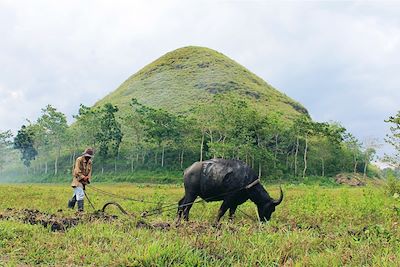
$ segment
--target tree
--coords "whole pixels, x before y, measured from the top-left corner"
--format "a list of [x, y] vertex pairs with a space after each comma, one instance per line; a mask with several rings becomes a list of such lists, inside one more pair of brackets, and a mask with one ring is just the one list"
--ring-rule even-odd
[[34, 147], [34, 135], [31, 127], [27, 127], [23, 124], [21, 128], [18, 132], [14, 139], [14, 148], [20, 150], [21, 154], [21, 161], [22, 159], [24, 165], [28, 168], [30, 166], [31, 160], [35, 159], [38, 153], [37, 151]]
[[331, 159], [332, 155], [331, 150], [332, 146], [328, 138], [324, 136], [314, 136], [310, 141], [310, 151], [312, 155], [315, 159], [315, 161], [320, 161], [321, 167], [321, 171], [318, 175], [325, 176], [326, 162]]
[[[190, 155], [197, 155], [198, 145], [200, 138], [198, 134], [199, 130], [194, 119], [189, 117], [185, 117], [181, 116], [180, 119], [180, 127], [179, 132], [180, 130], [179, 139], [175, 139], [175, 145], [181, 150], [178, 156], [180, 169], [182, 170], [186, 158], [190, 158]], [[191, 164], [194, 161], [190, 161]]]
[[140, 117], [136, 112], [132, 112], [122, 117], [122, 125], [121, 129], [124, 134], [123, 142], [121, 144], [122, 150], [126, 151], [130, 160], [131, 172], [135, 170], [139, 164], [139, 156], [142, 155], [142, 165], [145, 157], [144, 149], [145, 150], [146, 143], [145, 145], [144, 135], [145, 137], [144, 126], [140, 122]]
[[393, 124], [390, 127], [391, 134], [388, 134], [385, 140], [388, 144], [392, 145], [394, 149], [395, 150], [393, 155], [385, 155], [385, 161], [386, 161], [392, 164], [395, 168], [399, 169], [400, 167], [400, 112], [399, 110], [395, 116], [390, 116], [388, 120], [385, 120], [385, 122]]
[[281, 114], [273, 113], [267, 117], [267, 122], [266, 122], [269, 127], [268, 131], [272, 134], [273, 138], [273, 142], [274, 160], [274, 168], [276, 168], [278, 160], [278, 154], [280, 149], [279, 146], [279, 139], [283, 133], [284, 131], [284, 123], [281, 118]]
[[29, 124], [30, 122], [29, 127], [33, 134], [33, 144], [35, 149], [38, 153], [37, 157], [34, 162], [38, 161], [39, 165], [39, 169], [42, 162], [43, 160], [44, 164], [44, 173], [47, 174], [48, 172], [48, 162], [50, 159], [49, 155], [51, 150], [50, 142], [49, 141], [47, 133], [46, 135], [46, 130], [40, 125], [37, 123], [33, 123], [28, 120]]
[[[196, 123], [201, 135], [200, 148], [200, 162], [204, 159], [207, 152], [211, 153], [210, 157], [222, 156], [221, 152], [227, 148], [223, 145], [219, 146], [218, 143], [222, 143], [226, 140], [228, 128], [230, 127], [229, 121], [230, 117], [227, 110], [234, 100], [228, 95], [215, 95], [211, 101], [205, 102], [197, 107], [194, 112]], [[207, 147], [210, 151], [205, 151]]]
[[8, 155], [10, 154], [10, 151], [12, 147], [12, 134], [10, 130], [6, 130], [8, 131], [0, 132], [0, 173], [2, 172], [7, 162]]
[[99, 145], [99, 150], [98, 154], [102, 162], [102, 172], [104, 172], [104, 163], [108, 157], [114, 157], [114, 171], [117, 172], [117, 159], [119, 155], [119, 151], [120, 145], [122, 141], [123, 135], [120, 123], [115, 119], [115, 114], [118, 110], [117, 106], [113, 106], [111, 103], [106, 103], [100, 110], [98, 120], [100, 125], [99, 130], [95, 135], [98, 141]]
[[[296, 139], [295, 152], [294, 158], [295, 162], [295, 176], [297, 173], [297, 156], [299, 149], [300, 145], [300, 141], [304, 141], [303, 164], [303, 168], [302, 177], [305, 178], [308, 167], [308, 154], [310, 147], [310, 140], [313, 139], [315, 140], [327, 138], [330, 143], [330, 147], [337, 146], [342, 142], [342, 135], [345, 129], [339, 125], [331, 124], [333, 125], [323, 122], [313, 122], [310, 118], [305, 116], [301, 116], [296, 119], [293, 126]], [[319, 154], [324, 157], [321, 160], [321, 166], [323, 175], [325, 175], [325, 158], [329, 157], [327, 153], [320, 152]]]
[[[297, 165], [297, 156], [300, 138], [305, 141], [304, 142], [304, 149], [303, 158], [304, 166], [302, 175], [304, 179], [307, 169], [307, 155], [309, 147], [309, 138], [314, 134], [317, 129], [317, 125], [312, 122], [311, 119], [305, 116], [300, 116], [302, 117], [298, 117], [295, 121], [295, 126], [297, 134], [298, 134], [296, 138], [296, 150], [295, 161], [295, 165]], [[296, 170], [297, 166], [295, 166], [295, 170]], [[295, 172], [295, 176], [296, 175], [296, 171]]]
[[54, 149], [55, 160], [54, 165], [54, 175], [57, 175], [58, 171], [58, 161], [61, 154], [61, 150], [64, 144], [67, 139], [66, 136], [68, 127], [66, 117], [62, 112], [58, 112], [57, 109], [50, 105], [48, 105], [42, 109], [42, 116], [38, 119], [37, 124], [43, 129], [43, 133], [49, 144], [50, 149]]
[[304, 130], [304, 126], [306, 125], [307, 119], [302, 116], [295, 119], [288, 132], [287, 136], [291, 141], [289, 147], [291, 146], [292, 147], [293, 155], [293, 174], [295, 177], [298, 176], [298, 156], [300, 149], [300, 140], [303, 134]]
[[78, 115], [75, 115], [76, 123], [70, 131], [70, 134], [76, 147], [88, 146], [97, 147], [99, 148], [97, 153], [101, 164], [102, 174], [104, 171], [105, 162], [110, 158], [114, 158], [114, 171], [117, 172], [117, 162], [120, 152], [120, 146], [122, 141], [123, 135], [121, 124], [117, 121], [116, 114], [118, 111], [118, 107], [106, 102], [103, 106], [93, 108], [85, 106], [81, 104], [79, 110]]
[[250, 155], [251, 148], [254, 144], [255, 138], [255, 132], [251, 125], [253, 123], [254, 113], [245, 100], [228, 94], [214, 96], [211, 102], [207, 102], [197, 108], [195, 112], [196, 121], [201, 133], [200, 160], [204, 159], [203, 158], [204, 147], [208, 148], [209, 156], [227, 158], [246, 158], [246, 162]]
[[[314, 123], [314, 134], [311, 140], [310, 152], [312, 150], [315, 161], [320, 162], [321, 166], [321, 176], [325, 176], [326, 172], [327, 162], [332, 161], [335, 155], [340, 151], [341, 147], [341, 143], [343, 139], [343, 134], [345, 131], [344, 127], [337, 123]], [[314, 172], [317, 173], [317, 171]]]
[[81, 104], [77, 115], [73, 116], [76, 120], [76, 125], [73, 127], [75, 130], [73, 134], [74, 141], [77, 146], [89, 146], [96, 147], [98, 141], [97, 138], [98, 133], [101, 131], [100, 126], [101, 109], [88, 107]]
[[376, 149], [380, 147], [380, 144], [379, 144], [377, 139], [373, 138], [368, 138], [363, 142], [364, 152], [363, 150], [364, 160], [364, 165], [363, 176], [366, 177], [367, 172], [367, 168], [369, 164], [373, 159], [376, 153]]
[[[182, 121], [181, 117], [177, 116], [162, 109], [154, 109], [150, 107], [145, 106], [139, 103], [136, 99], [132, 99], [132, 103], [131, 104], [134, 109], [140, 116], [140, 122], [144, 125], [145, 129], [145, 135], [148, 141], [154, 141], [158, 147], [158, 149], [162, 148], [161, 167], [164, 167], [164, 160], [165, 150], [166, 146], [170, 146], [180, 140], [181, 136]], [[157, 162], [157, 153], [155, 158]]]
[[355, 136], [350, 133], [346, 133], [344, 139], [344, 143], [347, 149], [348, 149], [352, 156], [353, 164], [353, 173], [355, 174], [357, 171], [357, 167], [360, 160], [362, 160], [361, 153], [361, 147], [362, 145]]

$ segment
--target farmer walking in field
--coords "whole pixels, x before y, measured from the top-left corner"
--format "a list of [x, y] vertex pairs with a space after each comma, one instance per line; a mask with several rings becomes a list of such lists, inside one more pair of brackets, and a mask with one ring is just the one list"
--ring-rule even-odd
[[92, 148], [87, 148], [81, 156], [77, 158], [72, 172], [73, 177], [71, 185], [74, 191], [73, 197], [68, 201], [68, 208], [74, 209], [76, 201], [78, 204], [78, 211], [81, 212], [84, 210], [84, 200], [85, 192], [84, 194], [85, 186], [90, 183], [92, 171], [92, 158], [94, 153]]

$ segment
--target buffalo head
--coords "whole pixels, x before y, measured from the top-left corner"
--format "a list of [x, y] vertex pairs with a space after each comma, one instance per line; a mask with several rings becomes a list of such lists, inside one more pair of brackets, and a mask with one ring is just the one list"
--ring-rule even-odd
[[259, 206], [258, 205], [258, 210], [259, 218], [261, 222], [266, 222], [270, 220], [271, 218], [272, 213], [275, 211], [275, 207], [279, 205], [282, 202], [283, 198], [283, 192], [281, 187], [280, 190], [280, 198], [277, 200], [271, 199], [264, 204]]

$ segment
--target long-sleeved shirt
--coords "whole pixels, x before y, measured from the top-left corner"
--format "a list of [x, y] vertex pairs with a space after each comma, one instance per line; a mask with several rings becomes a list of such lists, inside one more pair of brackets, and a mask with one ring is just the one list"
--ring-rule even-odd
[[82, 179], [87, 176], [89, 177], [89, 181], [90, 181], [92, 172], [92, 159], [86, 160], [85, 156], [81, 156], [76, 159], [76, 160], [72, 173], [73, 177], [71, 185], [73, 187], [82, 187], [83, 189], [83, 184], [79, 181]]

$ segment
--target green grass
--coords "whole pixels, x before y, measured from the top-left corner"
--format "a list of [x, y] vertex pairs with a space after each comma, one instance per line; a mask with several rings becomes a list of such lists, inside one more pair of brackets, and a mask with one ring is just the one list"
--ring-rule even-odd
[[[177, 170], [137, 170], [134, 172], [124, 172], [120, 171], [116, 173], [114, 172], [104, 172], [103, 174], [99, 172], [93, 172], [94, 179], [93, 177], [94, 182], [115, 182], [119, 183], [123, 182], [136, 183], [144, 183], [167, 184], [181, 184], [183, 180], [182, 179], [183, 171]], [[7, 182], [13, 181], [20, 183], [66, 183], [71, 182], [72, 179], [71, 174], [60, 174], [56, 176], [52, 174], [44, 175], [46, 174], [38, 175], [32, 174], [24, 176], [20, 176], [16, 178], [8, 178]]]
[[[169, 222], [172, 226], [167, 230], [136, 228], [136, 223], [141, 219], [137, 216], [143, 211], [152, 209], [157, 205], [125, 201], [118, 201], [127, 210], [136, 216], [130, 217], [124, 216], [112, 207], [106, 212], [120, 215], [118, 219], [111, 222], [97, 220], [83, 223], [64, 232], [53, 232], [39, 225], [24, 224], [18, 220], [0, 220], [0, 265], [63, 265], [160, 266], [282, 266], [397, 266], [400, 259], [400, 233], [399, 228], [400, 204], [398, 199], [387, 196], [383, 188], [379, 187], [352, 188], [348, 187], [326, 187], [303, 185], [285, 185], [284, 189], [285, 197], [283, 202], [277, 209], [269, 223], [260, 225], [239, 212], [232, 224], [224, 217], [220, 228], [213, 227], [212, 223], [220, 203], [196, 204], [191, 211], [191, 222], [178, 227], [174, 227], [175, 209], [145, 220], [150, 224]], [[74, 216], [74, 212], [64, 209], [72, 190], [67, 184], [63, 185], [21, 185], [0, 185], [0, 214], [5, 213], [7, 208], [34, 209], [63, 216]], [[114, 193], [152, 201], [161, 201], [167, 204], [177, 202], [184, 192], [180, 185], [120, 184], [95, 184], [100, 188]], [[95, 193], [89, 188], [87, 192], [97, 209], [112, 198]], [[247, 201], [239, 209], [255, 217], [255, 205]], [[277, 197], [279, 193], [277, 185], [266, 185], [271, 195]], [[86, 208], [89, 213], [91, 209], [86, 202]], [[65, 211], [57, 212], [61, 208]]]
[[[135, 170], [134, 172], [126, 171], [124, 172], [120, 171], [116, 173], [114, 172], [106, 172], [102, 173], [97, 171], [93, 173], [93, 177], [94, 182], [109, 183], [140, 183], [163, 184], [183, 184], [183, 170], [167, 170], [159, 169], [157, 170]], [[269, 184], [273, 184], [277, 183], [299, 185], [317, 185], [331, 187], [337, 187], [338, 185], [332, 177], [310, 176], [304, 178], [300, 177], [291, 177], [289, 176], [284, 179], [274, 179], [272, 180], [268, 177], [262, 177], [262, 182]], [[68, 169], [66, 172], [55, 176], [51, 172], [47, 175], [43, 174], [39, 175], [33, 174], [15, 177], [8, 177], [8, 179], [2, 182], [31, 183], [69, 183], [72, 179]]]
[[130, 103], [132, 98], [137, 98], [139, 102], [151, 107], [155, 107], [178, 113], [190, 113], [192, 108], [205, 101], [211, 100], [212, 96], [217, 93], [231, 93], [250, 100], [251, 104], [261, 112], [273, 111], [284, 114], [284, 117], [290, 118], [301, 113], [307, 113], [306, 109], [300, 104], [277, 90], [260, 78], [230, 58], [212, 49], [201, 47], [190, 46], [177, 49], [168, 53], [146, 66], [130, 77], [117, 89], [96, 103], [96, 106], [111, 103], [118, 106], [122, 113], [128, 112]]

